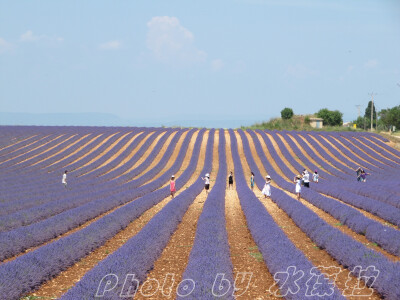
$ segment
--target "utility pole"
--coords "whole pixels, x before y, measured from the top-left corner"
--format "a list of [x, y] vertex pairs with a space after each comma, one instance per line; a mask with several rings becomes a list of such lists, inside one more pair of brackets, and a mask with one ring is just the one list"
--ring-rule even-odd
[[360, 109], [361, 105], [354, 105], [357, 107], [358, 113], [358, 117], [360, 117]]
[[373, 106], [374, 108], [373, 96], [377, 94], [374, 94], [374, 92], [373, 92], [368, 95], [371, 95], [371, 103], [372, 101], [371, 106], [371, 131], [373, 131]]

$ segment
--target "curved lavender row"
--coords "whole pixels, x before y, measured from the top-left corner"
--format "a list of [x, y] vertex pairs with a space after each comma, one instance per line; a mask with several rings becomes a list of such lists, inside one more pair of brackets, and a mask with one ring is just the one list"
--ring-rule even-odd
[[18, 161], [16, 157], [26, 153], [29, 151], [33, 150], [34, 148], [38, 147], [51, 140], [59, 136], [60, 136], [60, 134], [54, 133], [52, 134], [43, 134], [40, 138], [25, 146], [17, 149], [16, 150], [3, 155], [0, 160], [1, 164], [0, 163], [0, 167], [4, 165], [4, 161], [15, 158], [15, 161]]
[[[176, 229], [188, 208], [195, 198], [201, 191], [203, 187], [202, 179], [198, 178], [195, 183], [169, 202], [164, 208], [149, 221], [139, 233], [129, 240], [120, 248], [105, 259], [85, 274], [78, 283], [65, 294], [61, 299], [92, 299], [96, 293], [99, 284], [103, 277], [108, 274], [115, 274], [120, 279], [114, 289], [108, 292], [101, 298], [108, 299], [120, 299], [120, 295], [123, 284], [127, 274], [134, 274], [136, 279], [142, 282], [145, 280], [147, 272], [153, 267], [155, 261], [161, 254], [168, 242], [170, 237]], [[202, 173], [210, 172], [212, 165], [212, 157], [214, 138], [214, 130], [211, 129], [207, 145], [205, 161]], [[132, 286], [133, 292], [136, 286]], [[193, 163], [193, 172], [195, 167]]]
[[375, 152], [367, 147], [365, 147], [362, 143], [358, 141], [356, 135], [352, 134], [343, 134], [342, 132], [338, 132], [338, 134], [346, 138], [352, 137], [351, 142], [356, 146], [360, 148], [370, 156], [373, 158], [386, 165], [386, 169], [387, 167], [391, 167], [393, 164], [393, 162], [380, 155], [377, 155], [376, 152]]
[[80, 168], [73, 171], [75, 176], [79, 177], [93, 171], [98, 168], [108, 160], [125, 145], [128, 143], [137, 132], [135, 131], [130, 133], [125, 136], [119, 141], [108, 151], [106, 153], [102, 153], [100, 158], [99, 158], [88, 165]]
[[[320, 167], [316, 169], [320, 170], [322, 168], [324, 169], [331, 174], [339, 178], [345, 179], [349, 179], [349, 175], [342, 172], [333, 167], [329, 164], [327, 163], [317, 155], [314, 152], [308, 145], [308, 144], [304, 142], [304, 140], [299, 137], [298, 137], [296, 132], [289, 132], [288, 134], [294, 138], [301, 148], [302, 147], [312, 158], [312, 159], [316, 161], [320, 166]], [[284, 131], [283, 134], [285, 134]]]
[[[357, 156], [354, 153], [356, 152], [348, 150], [347, 148], [342, 146], [338, 141], [338, 140], [334, 138], [331, 134], [325, 133], [322, 135], [330, 142], [335, 146], [339, 148], [343, 153], [354, 161], [358, 163], [358, 166], [362, 166], [364, 169], [368, 169], [377, 172], [382, 172], [383, 169], [370, 163], [370, 162], [363, 160], [362, 160]], [[345, 146], [350, 146], [350, 142], [347, 141], [347, 145], [346, 143]]]
[[[146, 130], [145, 132], [140, 133], [138, 137], [137, 135], [134, 140], [130, 143], [128, 147], [110, 162], [103, 166], [99, 166], [98, 168], [93, 170], [83, 176], [82, 175], [82, 179], [97, 177], [101, 176], [116, 167], [126, 159], [130, 153], [136, 149], [137, 145], [144, 139], [147, 134]], [[113, 149], [112, 153], [115, 154], [120, 149]], [[139, 133], [135, 132], [135, 135]]]
[[336, 160], [324, 149], [313, 139], [309, 136], [307, 132], [298, 132], [298, 134], [306, 139], [309, 144], [313, 146], [313, 147], [322, 157], [333, 165], [338, 166], [342, 173], [343, 173], [347, 176], [342, 176], [345, 177], [349, 177], [354, 174], [354, 170], [345, 165], [342, 161], [339, 162]]
[[[89, 182], [82, 181], [78, 184], [75, 184], [73, 191], [68, 191], [67, 198], [64, 191], [60, 194], [60, 189], [56, 190], [58, 193], [52, 193], [48, 188], [43, 193], [43, 190], [37, 190], [39, 194], [39, 198], [44, 193], [48, 200], [37, 200], [34, 199], [30, 202], [37, 203], [43, 202], [47, 204], [29, 210], [29, 215], [38, 210], [43, 217], [47, 211], [48, 212], [54, 215], [55, 211], [59, 211], [68, 208], [72, 208], [98, 198], [101, 198], [105, 196], [114, 194], [126, 188], [127, 187], [119, 187], [118, 184], [122, 184], [126, 181], [113, 181], [106, 184], [102, 184], [100, 188], [95, 191], [86, 189], [87, 187], [98, 183], [95, 179]], [[122, 176], [127, 176], [131, 174], [139, 174], [152, 163], [152, 162], [168, 137], [172, 132], [170, 129], [158, 142], [144, 162], [127, 174]], [[152, 173], [146, 177], [141, 177], [131, 182], [129, 186], [131, 188], [138, 187], [154, 174], [154, 168]], [[20, 211], [19, 214], [28, 214], [26, 210], [24, 211]], [[142, 155], [136, 156], [135, 154], [136, 160]], [[158, 170], [162, 165], [158, 165]]]
[[52, 155], [64, 150], [68, 145], [77, 141], [82, 137], [78, 134], [73, 135], [64, 137], [66, 138], [62, 141], [58, 141], [58, 145], [51, 149], [48, 149], [53, 146], [48, 146], [48, 148], [46, 152], [30, 158], [28, 160], [24, 161], [12, 166], [8, 167], [5, 171], [9, 172], [13, 172], [13, 174], [17, 173], [26, 172], [28, 168], [30, 168], [39, 169], [40, 167], [39, 162], [46, 159], [47, 158]]
[[[300, 289], [295, 295], [286, 290], [282, 290], [285, 280], [278, 280], [281, 290], [281, 295], [284, 295], [285, 299], [321, 299], [321, 297], [315, 297], [307, 296], [307, 285], [312, 286], [314, 282], [307, 283], [311, 276], [311, 271], [314, 267], [301, 251], [295, 247], [282, 230], [278, 226], [263, 205], [249, 188], [244, 177], [244, 173], [238, 152], [236, 138], [234, 134], [230, 130], [231, 140], [231, 149], [235, 168], [236, 186], [237, 191], [243, 211], [246, 217], [247, 224], [252, 235], [257, 245], [270, 272], [276, 276], [281, 272], [286, 272], [291, 267], [295, 267], [295, 271], [301, 270], [307, 275], [297, 281], [297, 285]], [[247, 139], [243, 132], [239, 131], [242, 139], [246, 159], [250, 168], [255, 174], [255, 181], [259, 188], [262, 189], [264, 182], [263, 178], [251, 154]], [[320, 292], [324, 292], [329, 295], [329, 299], [344, 299], [340, 292], [336, 287], [334, 289], [321, 279], [323, 283], [320, 287]], [[320, 275], [320, 271], [316, 269], [315, 274]], [[272, 197], [275, 198], [275, 189]]]
[[[116, 140], [122, 135], [125, 133], [119, 132], [121, 133], [117, 133], [112, 137], [105, 143], [104, 143], [96, 150], [88, 156], [83, 159], [83, 161], [79, 161], [69, 166], [69, 170], [73, 171], [74, 169], [79, 167], [83, 163], [89, 162], [91, 159], [95, 157], [101, 153]], [[13, 182], [20, 176], [17, 174], [12, 174], [15, 176], [9, 176], [9, 178], [6, 182]], [[37, 149], [41, 152], [44, 150]]]
[[[398, 226], [400, 225], [400, 210], [392, 206], [370, 198], [356, 194], [347, 190], [337, 189], [337, 183], [326, 182], [323, 184], [314, 184], [313, 189], [319, 192], [336, 198], [342, 201], [369, 212], [380, 217], [389, 222]], [[277, 154], [270, 140], [266, 136], [262, 134], [265, 142], [272, 156], [284, 174], [289, 178], [293, 177], [297, 174], [293, 174], [290, 170]]]
[[315, 138], [317, 141], [319, 143], [327, 149], [333, 154], [328, 156], [334, 156], [337, 160], [338, 160], [344, 165], [348, 168], [350, 168], [350, 174], [359, 167], [359, 165], [350, 160], [326, 141], [323, 137], [322, 139], [323, 134], [318, 134], [314, 132], [308, 132], [307, 134], [311, 137]]
[[[271, 198], [277, 205], [287, 213], [300, 229], [308, 235], [320, 248], [324, 249], [344, 267], [354, 270], [360, 265], [364, 271], [372, 266], [381, 273], [373, 284], [373, 288], [386, 298], [391, 299], [398, 299], [400, 296], [400, 285], [393, 284], [393, 278], [399, 278], [400, 274], [400, 264], [391, 261], [379, 252], [369, 249], [361, 243], [356, 241], [339, 230], [331, 226], [320, 218], [312, 211], [287, 195], [282, 191], [278, 189], [272, 188], [272, 193], [277, 196]], [[361, 274], [355, 271], [356, 276]]]
[[[328, 181], [321, 180], [320, 183], [332, 184], [336, 185], [340, 184], [341, 188], [353, 193], [371, 198], [380, 201], [387, 203], [396, 207], [399, 205], [400, 207], [400, 201], [399, 197], [393, 194], [387, 193], [377, 192], [375, 187], [367, 186], [366, 185], [362, 186], [359, 182], [350, 183], [346, 181], [342, 181], [338, 182], [337, 179], [334, 184], [330, 182], [329, 179], [335, 180], [334, 176], [327, 174], [326, 173], [325, 177]], [[299, 170], [303, 170], [301, 166], [290, 154], [282, 142], [273, 131], [269, 133], [273, 136], [277, 143], [282, 153], [292, 166]], [[294, 145], [296, 149], [291, 148], [294, 150], [295, 155], [298, 155], [299, 150], [296, 145]]]
[[[219, 168], [215, 184], [205, 201], [203, 209], [197, 223], [196, 233], [193, 246], [191, 250], [187, 266], [182, 276], [183, 280], [187, 279], [195, 281], [195, 289], [190, 295], [183, 297], [177, 297], [177, 299], [215, 299], [213, 292], [213, 286], [218, 274], [224, 274], [224, 279], [229, 280], [230, 286], [224, 285], [222, 294], [226, 294], [222, 299], [234, 299], [233, 294], [233, 267], [230, 258], [230, 253], [226, 228], [225, 215], [225, 195], [227, 171], [225, 143], [224, 130], [219, 130], [219, 143], [218, 147], [219, 155]], [[184, 294], [182, 290], [180, 294]]]
[[[174, 173], [178, 170], [184, 159], [188, 143], [185, 143], [181, 148], [177, 158], [172, 167], [159, 178], [135, 190], [127, 189], [117, 194], [101, 199], [80, 207], [67, 211], [56, 216], [37, 223], [8, 232], [0, 233], [0, 260], [11, 257], [25, 250], [25, 249], [39, 245], [66, 232], [103, 213], [117, 206], [146, 195], [147, 198], [153, 199], [151, 194], [165, 182]], [[177, 187], [182, 187], [193, 172], [197, 161], [204, 130], [199, 133], [189, 166], [177, 181]], [[169, 192], [168, 187], [156, 191], [156, 195], [164, 195]], [[121, 208], [122, 210], [140, 199], [136, 200]], [[188, 134], [188, 142], [190, 139], [191, 134]]]
[[[93, 179], [91, 182], [87, 182], [83, 187], [79, 188], [75, 185], [73, 190], [69, 190], [67, 194], [65, 192], [63, 188], [58, 185], [56, 187], [58, 188], [48, 189], [36, 188], [38, 196], [33, 196], [31, 188], [27, 187], [27, 193], [23, 194], [19, 194], [13, 197], [15, 200], [0, 204], [0, 216], [8, 214], [13, 213], [19, 210], [26, 209], [43, 204], [49, 202], [74, 196], [86, 197], [87, 194], [93, 194], [93, 192], [87, 189], [88, 186], [100, 183], [102, 181], [96, 180], [96, 183]], [[150, 145], [146, 143], [139, 150], [130, 161], [125, 163], [123, 167], [127, 166], [130, 167], [141, 157], [143, 153]], [[50, 181], [53, 184], [52, 180], [47, 177], [54, 175], [47, 175], [45, 176], [40, 176], [45, 178], [44, 180]], [[148, 141], [152, 141], [158, 135], [153, 133], [154, 137], [149, 137]], [[101, 191], [105, 188], [109, 188], [110, 184], [105, 186], [102, 186]], [[11, 199], [12, 195], [7, 194], [6, 199]], [[120, 174], [124, 172], [124, 167], [119, 170], [121, 170]], [[114, 172], [114, 175], [117, 176], [117, 172]], [[47, 197], [42, 197], [44, 193]], [[30, 193], [28, 199], [28, 193]]]
[[[0, 217], [0, 232], [11, 230], [19, 227], [28, 225], [50, 217], [70, 209], [79, 209], [80, 205], [88, 202], [89, 206], [95, 200], [100, 200], [107, 196], [115, 196], [117, 192], [128, 188], [133, 189], [141, 185], [159, 173], [168, 161], [180, 137], [185, 130], [181, 130], [175, 135], [159, 163], [153, 168], [139, 178], [131, 182], [122, 188], [117, 186], [113, 188], [105, 189], [103, 185], [100, 191], [94, 193], [91, 196], [83, 198], [78, 195], [77, 197], [71, 197], [71, 199], [62, 199], [57, 201], [53, 201], [30, 209], [19, 211], [13, 214]], [[153, 161], [149, 155], [150, 159], [145, 161], [141, 166], [146, 162], [147, 167]]]
[[[58, 196], [65, 198], [65, 191], [61, 188], [59, 184], [54, 184], [55, 179], [59, 182], [62, 172], [60, 172], [60, 177], [55, 178], [53, 174], [46, 173], [40, 176], [40, 179], [35, 181], [30, 179], [26, 188], [15, 194], [10, 193], [9, 198], [10, 199], [23, 201], [29, 195], [30, 202], [37, 203], [46, 202], [41, 199], [43, 194], [47, 195], [48, 198], [50, 198], [50, 193], [54, 193], [51, 198]], [[87, 177], [84, 179], [79, 179], [79, 183], [74, 185], [74, 190], [69, 192], [69, 196], [72, 193], [76, 194], [81, 193], [86, 193], [88, 185], [94, 184], [97, 182], [90, 182], [86, 181], [91, 177]], [[93, 146], [92, 142], [83, 148], [74, 155], [70, 157], [68, 162], [74, 162], [79, 156], [76, 155], [82, 155], [86, 153], [91, 150]], [[35, 185], [35, 190], [39, 186], [40, 193], [37, 197], [32, 197], [31, 191], [32, 191], [31, 185]], [[104, 137], [103, 139], [97, 141], [96, 145], [104, 141]], [[77, 149], [81, 145], [76, 145]], [[18, 181], [17, 186], [21, 185]], [[131, 144], [135, 145], [138, 143], [133, 143]], [[61, 160], [58, 164], [63, 162]], [[63, 163], [65, 165], [68, 161]], [[45, 184], [47, 187], [45, 188]], [[117, 160], [118, 158], [114, 159]]]
[[373, 149], [373, 150], [377, 152], [381, 155], [387, 159], [389, 159], [397, 163], [398, 165], [400, 162], [400, 158], [387, 151], [385, 150], [387, 149], [383, 149], [375, 144], [365, 137], [360, 135], [359, 140], [362, 142]]
[[360, 132], [360, 134], [367, 137], [371, 137], [371, 136], [383, 142], [388, 142], [390, 141], [386, 138], [376, 133], [370, 132]]
[[349, 148], [349, 149], [355, 153], [364, 160], [365, 160], [369, 162], [375, 166], [382, 169], [386, 169], [387, 167], [388, 166], [379, 161], [373, 158], [372, 158], [365, 153], [358, 147], [357, 147], [348, 140], [338, 133], [336, 132], [335, 132], [328, 133], [341, 143]]
[[[321, 166], [317, 166], [304, 155], [300, 149], [288, 135], [286, 131], [281, 131], [280, 134], [294, 153], [301, 161], [303, 163], [309, 168], [305, 168], [311, 170], [318, 170], [319, 173], [322, 181], [327, 178], [333, 178], [331, 177], [337, 178], [337, 177], [328, 173], [323, 169], [320, 169]], [[299, 170], [302, 170], [306, 167], [304, 167]], [[272, 131], [271, 134], [273, 133]], [[287, 147], [282, 147], [285, 148]]]
[[[59, 181], [63, 172], [63, 169], [55, 179], [54, 174], [45, 173], [40, 176], [40, 181], [29, 181], [29, 184], [34, 185], [36, 187], [40, 186], [40, 192], [39, 196], [42, 194], [48, 195], [55, 192], [59, 194], [65, 194], [65, 192], [61, 187], [60, 189]], [[85, 191], [89, 185], [97, 182], [95, 181], [90, 182], [86, 180], [93, 178], [87, 177], [76, 179], [75, 175], [72, 171], [69, 176], [69, 181], [74, 187], [74, 191], [69, 194], [74, 193], [76, 194], [80, 192], [80, 190]], [[113, 141], [109, 141], [88, 156], [84, 160], [80, 160], [67, 167], [69, 171], [71, 167], [77, 167], [88, 162], [99, 154], [99, 151], [104, 151]], [[18, 197], [23, 199], [27, 192], [29, 193], [31, 189], [28, 184], [26, 188], [15, 196], [14, 197]], [[81, 150], [89, 151], [92, 146], [92, 144], [90, 145]], [[97, 141], [96, 145], [103, 142], [105, 140], [104, 139]], [[20, 186], [21, 184], [17, 182], [17, 186]], [[28, 198], [32, 199], [32, 195]], [[77, 154], [81, 153], [80, 150]], [[44, 187], [45, 184], [48, 187]], [[55, 180], [57, 184], [54, 183]]]
[[[39, 135], [33, 135], [21, 136], [15, 137], [17, 136], [9, 134], [14, 138], [19, 140], [23, 140], [24, 141], [17, 142], [14, 140], [10, 140], [10, 143], [6, 143], [2, 142], [0, 144], [2, 148], [1, 150], [0, 148], [0, 161], [3, 161], [3, 156], [12, 152], [16, 151], [45, 137], [45, 135], [37, 134]], [[16, 143], [13, 146], [12, 143]]]
[[[326, 197], [310, 189], [303, 188], [302, 193], [302, 198], [331, 215], [345, 225], [346, 225], [357, 233], [363, 234], [371, 241], [376, 243], [388, 252], [398, 256], [400, 256], [400, 232], [388, 226], [385, 226], [378, 222], [365, 217], [362, 213], [351, 207], [341, 203], [328, 197]], [[282, 188], [288, 191], [294, 191], [294, 184], [290, 184], [277, 173], [267, 159], [262, 149], [261, 145], [254, 132], [248, 130], [248, 131], [252, 137], [258, 155], [264, 166], [275, 182]], [[244, 148], [249, 147], [247, 139], [242, 132], [238, 130], [242, 137]], [[274, 160], [278, 161], [279, 157], [271, 153]]]
[[[0, 266], [0, 294], [3, 299], [13, 299], [18, 298], [23, 294], [36, 288], [43, 282], [53, 277], [69, 266], [73, 265], [78, 260], [100, 246], [106, 241], [142, 214], [142, 213], [169, 195], [169, 187], [167, 186], [132, 202], [118, 209], [81, 230], [66, 237], [42, 247], [34, 251], [20, 257], [15, 260]], [[187, 172], [181, 176], [179, 183], [177, 182], [177, 188], [181, 188], [187, 181], [195, 169], [201, 142], [197, 146], [198, 151], [193, 153], [190, 167], [191, 173]], [[180, 168], [187, 149], [181, 149], [179, 156], [181, 162], [174, 164], [174, 168], [168, 170], [169, 173], [176, 171]], [[161, 184], [171, 175], [165, 174], [166, 176], [157, 180]], [[149, 253], [152, 247], [150, 247], [142, 252], [146, 257]], [[166, 223], [160, 223], [161, 227], [167, 231]], [[76, 299], [82, 299], [83, 295], [79, 295]], [[8, 274], [6, 281], [4, 274]], [[14, 277], [14, 280], [8, 280]], [[23, 270], [22, 274], [19, 273]]]
[[363, 134], [362, 136], [367, 139], [374, 142], [375, 143], [381, 146], [387, 150], [387, 151], [392, 153], [393, 154], [397, 156], [400, 156], [400, 151], [392, 147], [388, 146], [385, 142], [389, 142], [389, 140], [385, 139], [385, 141], [383, 141], [380, 139], [376, 138], [376, 136], [374, 135]]
[[[5, 161], [0, 164], [0, 169], [2, 170], [14, 165], [32, 155], [40, 154], [41, 151], [43, 151], [44, 144], [50, 142], [55, 139], [57, 140], [66, 137], [60, 137], [60, 135], [54, 134], [55, 135], [50, 135], [40, 140], [25, 148], [12, 153], [11, 153], [4, 158]], [[2, 172], [1, 177], [5, 177], [3, 173]]]

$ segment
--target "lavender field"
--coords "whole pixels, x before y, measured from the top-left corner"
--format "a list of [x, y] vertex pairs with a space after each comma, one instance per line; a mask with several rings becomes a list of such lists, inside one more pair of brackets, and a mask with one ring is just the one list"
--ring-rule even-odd
[[[356, 132], [322, 132], [120, 127], [48, 127], [0, 126], [0, 299], [279, 299], [400, 299], [400, 153], [389, 141], [377, 134]], [[296, 199], [294, 177], [305, 169], [310, 173], [310, 187], [301, 186], [301, 200]], [[262, 195], [266, 174], [271, 176], [271, 197], [267, 198]], [[356, 170], [359, 166], [367, 172], [366, 182], [356, 181]], [[172, 174], [176, 179], [176, 195], [171, 198], [169, 184]], [[203, 178], [206, 173], [210, 173], [210, 191], [205, 192]], [[233, 188], [228, 187], [228, 176], [232, 172], [234, 180]], [[68, 170], [66, 187], [61, 182], [64, 170]], [[317, 169], [320, 182], [313, 182], [312, 175]], [[254, 173], [255, 187], [250, 186], [250, 173]]]

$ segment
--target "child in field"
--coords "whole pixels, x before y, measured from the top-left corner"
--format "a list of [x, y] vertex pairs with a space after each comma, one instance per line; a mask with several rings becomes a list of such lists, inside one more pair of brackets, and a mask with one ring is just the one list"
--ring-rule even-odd
[[175, 182], [175, 178], [173, 174], [170, 181], [170, 188], [171, 196], [173, 199], [176, 191]]
[[304, 170], [303, 174], [303, 178], [302, 178], [304, 186], [308, 188], [309, 188], [309, 174], [307, 170]]
[[207, 195], [210, 187], [210, 176], [207, 172], [207, 174], [205, 174], [205, 178], [201, 177], [202, 180], [205, 181], [205, 190]]
[[229, 177], [228, 175], [228, 183], [229, 189], [233, 188], [233, 174], [231, 170]]
[[62, 184], [63, 184], [66, 189], [67, 187], [67, 175], [68, 171], [66, 169], [62, 177]]
[[264, 187], [262, 191], [262, 193], [264, 196], [266, 198], [271, 196], [271, 189], [270, 185], [271, 181], [271, 178], [268, 174], [266, 177], [266, 181]]
[[251, 188], [253, 191], [254, 185], [254, 174], [255, 173], [251, 172], [250, 183]]
[[302, 176], [298, 175], [294, 178], [294, 182], [296, 183], [295, 189], [295, 193], [297, 194], [297, 200], [300, 201], [301, 193], [301, 177]]
[[313, 175], [313, 181], [314, 183], [318, 183], [319, 179], [319, 175], [316, 169]]

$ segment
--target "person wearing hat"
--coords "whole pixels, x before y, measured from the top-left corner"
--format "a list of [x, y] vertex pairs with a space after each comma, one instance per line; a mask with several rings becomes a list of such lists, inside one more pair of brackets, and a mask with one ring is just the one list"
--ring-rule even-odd
[[210, 176], [207, 172], [207, 174], [205, 174], [205, 178], [201, 177], [202, 180], [205, 181], [205, 186], [206, 194], [208, 194], [208, 192], [210, 185]]
[[175, 181], [175, 177], [173, 174], [171, 177], [170, 184], [170, 188], [171, 196], [173, 199], [176, 191]]
[[268, 175], [264, 178], [266, 178], [266, 181], [262, 191], [262, 193], [265, 197], [266, 198], [271, 196], [271, 189], [270, 185], [271, 181], [271, 177]]
[[303, 178], [299, 175], [297, 175], [294, 179], [295, 184], [296, 182], [295, 191], [297, 195], [297, 200], [301, 201], [300, 200], [301, 188], [301, 178]]

